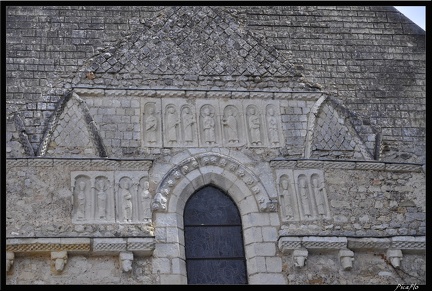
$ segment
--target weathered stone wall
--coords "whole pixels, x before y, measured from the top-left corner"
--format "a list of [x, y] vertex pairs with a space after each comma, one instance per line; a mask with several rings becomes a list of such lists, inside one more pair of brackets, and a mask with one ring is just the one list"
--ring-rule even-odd
[[[359, 115], [360, 124], [377, 126], [382, 132], [383, 145], [381, 156], [384, 160], [424, 163], [425, 157], [425, 33], [392, 7], [372, 6], [328, 6], [223, 7], [201, 8], [197, 7], [67, 6], [8, 6], [6, 12], [7, 114], [19, 113], [24, 126], [20, 130], [8, 123], [7, 152], [9, 156], [28, 155], [37, 151], [50, 116], [65, 91], [82, 83], [98, 85], [107, 80], [118, 87], [128, 78], [141, 87], [202, 88], [279, 88], [284, 81], [291, 89], [296, 86], [295, 82], [262, 75], [264, 71], [250, 66], [252, 61], [264, 60], [261, 64], [268, 67], [279, 62], [272, 74], [282, 67], [296, 69], [288, 74], [303, 76], [302, 83], [334, 93], [352, 111]], [[133, 62], [137, 71], [148, 70], [137, 79], [132, 76], [115, 77], [117, 70], [125, 64], [119, 57], [133, 59], [134, 42], [140, 34], [156, 35], [163, 41], [143, 38], [139, 42], [147, 41], [147, 53], [152, 52], [150, 68], [144, 68], [138, 59]], [[231, 50], [239, 50], [239, 56], [229, 56], [230, 62], [238, 65], [230, 69], [214, 57], [224, 53], [199, 50], [200, 44], [211, 48], [217, 41], [227, 44]], [[28, 152], [16, 150], [19, 132], [28, 135], [32, 150]], [[95, 69], [95, 78], [88, 75], [91, 65], [106, 58], [105, 65]], [[195, 60], [202, 62], [202, 71], [185, 69], [192, 68]], [[173, 52], [168, 58], [159, 54], [161, 46]], [[189, 50], [203, 55], [186, 58], [181, 55]], [[258, 44], [271, 53], [249, 50]], [[177, 38], [175, 44], [163, 40], [163, 35]], [[245, 40], [230, 45], [233, 36], [239, 36]], [[111, 68], [115, 69], [100, 80], [100, 74]], [[235, 72], [238, 66], [242, 67], [242, 72]], [[196, 11], [191, 17], [188, 11]]]
[[202, 187], [213, 185], [231, 197], [241, 216], [248, 284], [425, 284], [426, 186], [425, 163], [425, 33], [391, 7], [327, 6], [152, 7], [148, 6], [7, 6], [6, 11], [6, 250], [7, 284], [187, 284], [183, 214], [187, 200]]

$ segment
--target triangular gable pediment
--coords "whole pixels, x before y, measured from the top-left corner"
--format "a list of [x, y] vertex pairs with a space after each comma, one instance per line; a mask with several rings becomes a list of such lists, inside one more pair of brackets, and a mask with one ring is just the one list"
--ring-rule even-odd
[[141, 31], [133, 32], [115, 45], [107, 48], [102, 51], [86, 64], [76, 82], [89, 85], [122, 86], [132, 87], [179, 86], [185, 85], [189, 87], [212, 86], [218, 81], [218, 85], [248, 88], [265, 88], [274, 86], [272, 82], [277, 81], [278, 85], [286, 88], [316, 91], [316, 85], [310, 85], [283, 55], [279, 53], [274, 47], [267, 44], [264, 38], [245, 29], [243, 24], [222, 7], [195, 6], [191, 7], [183, 6], [179, 7], [168, 7], [153, 19], [145, 22]]
[[97, 128], [91, 116], [85, 103], [75, 94], [72, 93], [65, 96], [59, 103], [56, 110], [52, 116], [40, 147], [38, 151], [38, 156], [43, 156], [62, 157], [69, 156], [102, 157], [106, 156], [106, 152]]

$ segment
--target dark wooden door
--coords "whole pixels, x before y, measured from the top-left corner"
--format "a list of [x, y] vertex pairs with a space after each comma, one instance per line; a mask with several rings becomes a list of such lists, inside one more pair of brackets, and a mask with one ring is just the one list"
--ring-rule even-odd
[[184, 212], [184, 221], [186, 264], [187, 270], [188, 284], [247, 284], [247, 277], [242, 230], [241, 220], [239, 212], [236, 206], [230, 197], [217, 188], [212, 186], [206, 186], [192, 195], [186, 204]]

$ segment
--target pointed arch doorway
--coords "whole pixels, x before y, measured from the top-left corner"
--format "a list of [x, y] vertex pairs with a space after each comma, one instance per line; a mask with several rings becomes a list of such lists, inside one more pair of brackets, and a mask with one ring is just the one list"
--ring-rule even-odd
[[188, 284], [247, 284], [246, 259], [245, 261], [242, 227], [240, 215], [236, 205], [230, 197], [214, 186], [205, 186], [193, 194], [186, 203], [184, 210], [184, 225], [185, 247], [187, 276]]

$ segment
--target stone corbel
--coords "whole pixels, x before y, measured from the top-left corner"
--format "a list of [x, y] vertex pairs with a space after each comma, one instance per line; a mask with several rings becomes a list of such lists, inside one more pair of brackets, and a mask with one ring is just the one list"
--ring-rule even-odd
[[402, 251], [400, 250], [392, 249], [388, 249], [386, 255], [393, 267], [398, 269], [399, 267], [400, 269], [400, 264], [403, 257]]
[[304, 248], [299, 248], [301, 249], [296, 249], [293, 251], [293, 255], [292, 255], [294, 263], [294, 266], [300, 268], [304, 266], [308, 255], [308, 250]]
[[352, 268], [353, 263], [352, 263], [354, 260], [354, 252], [348, 249], [341, 249], [339, 252], [339, 257], [341, 264], [342, 268], [345, 270], [351, 270]]
[[14, 252], [6, 252], [6, 271], [7, 273], [10, 269], [14, 262]]
[[51, 253], [52, 266], [54, 267], [55, 272], [59, 273], [63, 271], [65, 266], [67, 262], [68, 256], [67, 251], [56, 251]]
[[120, 252], [119, 257], [120, 262], [123, 272], [129, 272], [132, 270], [133, 254], [132, 252]]

